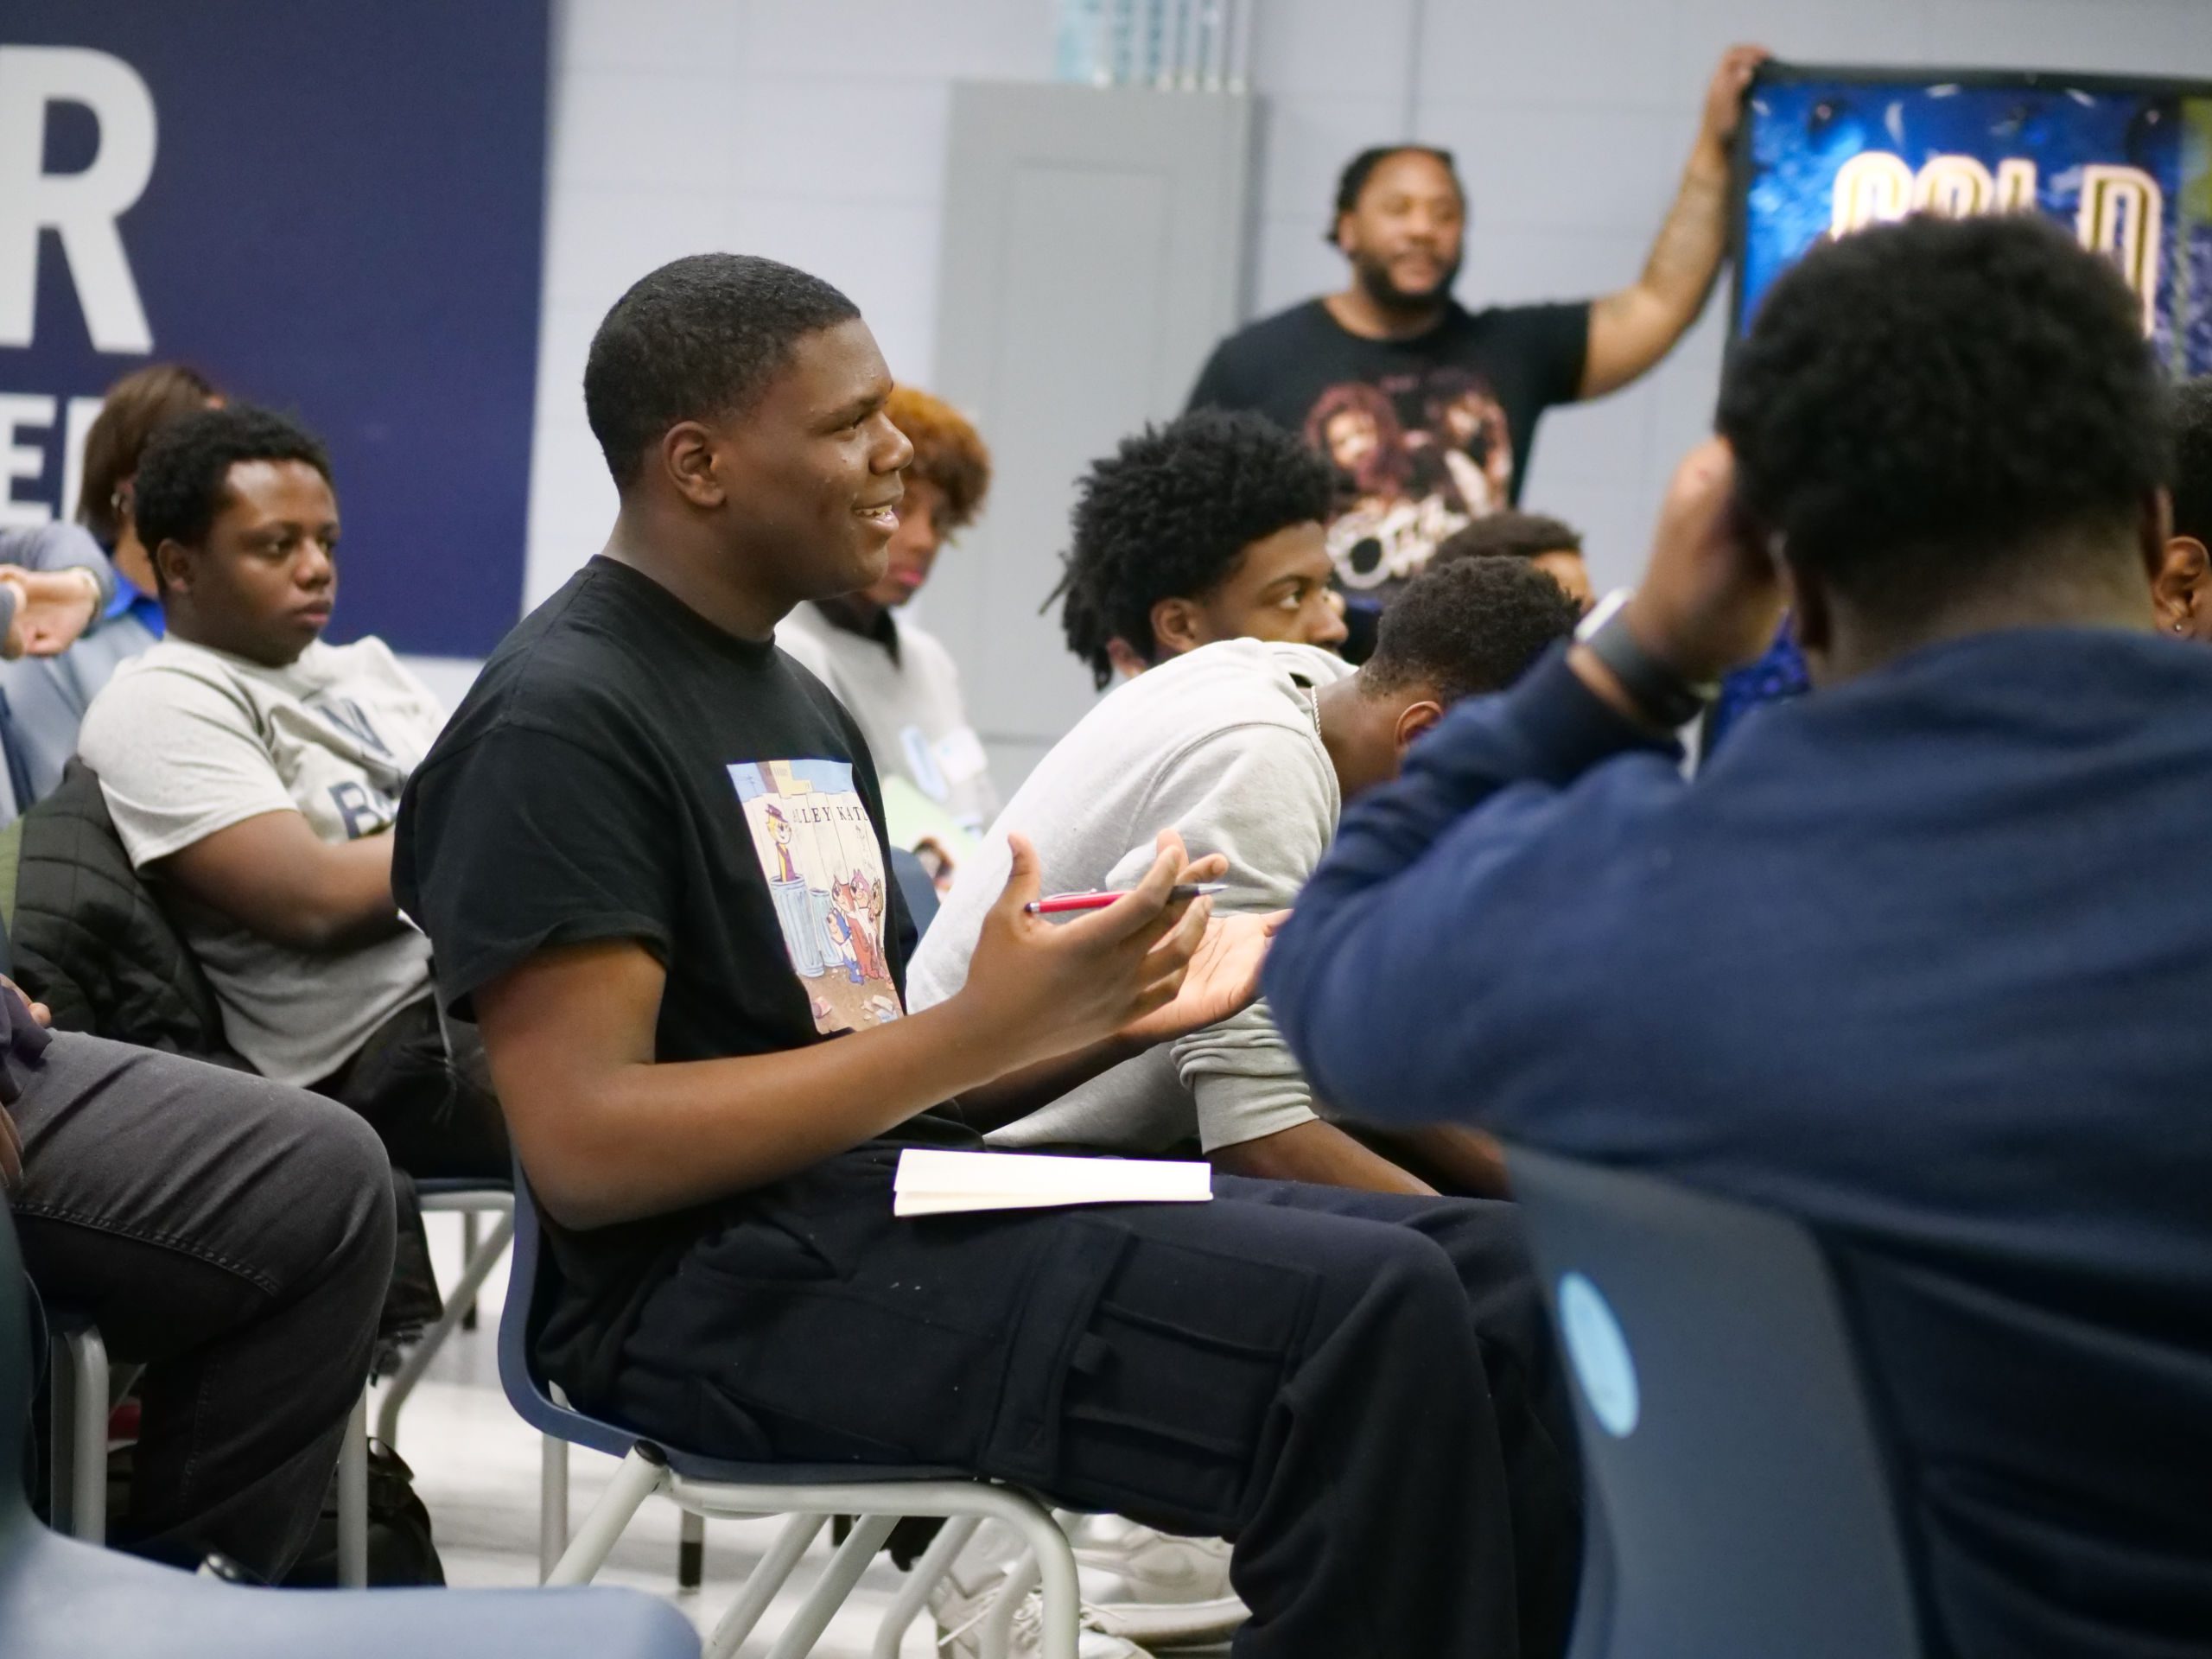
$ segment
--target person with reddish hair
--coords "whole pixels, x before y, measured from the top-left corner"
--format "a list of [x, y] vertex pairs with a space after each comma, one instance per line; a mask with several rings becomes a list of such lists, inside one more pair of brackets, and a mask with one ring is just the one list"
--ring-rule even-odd
[[906, 782], [966, 830], [980, 832], [999, 809], [982, 747], [966, 715], [957, 666], [942, 643], [915, 623], [893, 616], [923, 588], [944, 545], [977, 516], [990, 485], [991, 455], [974, 426], [952, 406], [918, 388], [901, 385], [892, 391], [886, 413], [913, 447], [886, 570], [872, 585], [854, 594], [800, 604], [777, 631], [776, 643], [827, 685], [858, 722], [880, 773]]

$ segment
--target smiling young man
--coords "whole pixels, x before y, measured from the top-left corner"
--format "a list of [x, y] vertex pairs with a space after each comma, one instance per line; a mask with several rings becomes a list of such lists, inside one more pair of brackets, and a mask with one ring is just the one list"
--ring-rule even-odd
[[[118, 671], [88, 709], [79, 742], [130, 860], [162, 899], [213, 984], [230, 1045], [263, 1075], [340, 1098], [371, 1122], [398, 1167], [415, 1176], [505, 1174], [510, 1160], [500, 1116], [469, 1034], [443, 1029], [432, 997], [429, 941], [400, 915], [391, 892], [391, 826], [401, 786], [428, 748], [443, 718], [435, 697], [374, 637], [337, 646], [321, 641], [337, 596], [340, 518], [327, 458], [318, 442], [289, 418], [235, 404], [184, 416], [156, 435], [138, 466], [133, 512], [162, 593], [167, 637]], [[420, 1289], [429, 1263], [410, 1213], [402, 1234], [402, 1277]]]
[[912, 447], [885, 414], [891, 378], [855, 306], [822, 281], [764, 258], [701, 254], [642, 277], [601, 323], [585, 367], [585, 406], [621, 496], [607, 548], [507, 638], [408, 787], [399, 821], [398, 891], [435, 942], [442, 990], [481, 1027], [524, 1166], [545, 1216], [553, 1284], [535, 1356], [579, 1403], [637, 1432], [730, 1459], [955, 1466], [1189, 1534], [1236, 1536], [1236, 1586], [1253, 1611], [1240, 1655], [1556, 1652], [1574, 1562], [1573, 1486], [1557, 1459], [1566, 1427], [1510, 1207], [1217, 1179], [1212, 1202], [896, 1218], [892, 1177], [904, 1147], [980, 1146], [958, 1114], [1052, 1096], [1150, 1045], [1228, 1017], [1251, 1000], [1265, 926], [1173, 904], [1172, 885], [1224, 873], [1166, 834], [1129, 899], [1062, 925], [1027, 914], [1037, 861], [1020, 847], [956, 995], [907, 1017], [903, 1003], [911, 926], [893, 887], [875, 959], [853, 972], [830, 922], [839, 889], [882, 880], [887, 843], [876, 774], [850, 715], [773, 642], [792, 607], [880, 580]]
[[1323, 529], [1334, 488], [1327, 468], [1292, 437], [1257, 416], [1207, 410], [1129, 436], [1081, 480], [1061, 587], [1063, 628], [1069, 647], [1090, 666], [1098, 688], [1206, 645], [1233, 639], [1256, 639], [1338, 649], [1348, 637], [1341, 600], [1333, 590]]
[[1726, 251], [1729, 151], [1745, 89], [1764, 52], [1738, 46], [1724, 55], [1705, 92], [1701, 124], [1675, 200], [1636, 282], [1595, 301], [1465, 309], [1452, 294], [1464, 257], [1469, 203], [1450, 152], [1419, 143], [1376, 146], [1359, 154], [1344, 168], [1326, 236], [1351, 267], [1347, 287], [1251, 324], [1217, 346], [1190, 396], [1190, 406], [1254, 410], [1309, 439], [1338, 467], [1343, 487], [1329, 526], [1328, 549], [1347, 590], [1390, 589], [1420, 572], [1440, 542], [1472, 518], [1516, 503], [1539, 417], [1550, 406], [1605, 395], [1639, 378], [1666, 355], [1701, 311]]

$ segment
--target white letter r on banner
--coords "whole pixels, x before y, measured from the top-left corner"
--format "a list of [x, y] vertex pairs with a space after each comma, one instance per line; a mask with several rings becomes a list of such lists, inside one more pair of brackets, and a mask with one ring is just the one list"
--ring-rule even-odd
[[[109, 54], [74, 48], [0, 47], [0, 347], [26, 347], [33, 342], [40, 232], [49, 227], [58, 232], [94, 348], [103, 353], [148, 353], [153, 340], [116, 222], [137, 200], [151, 177], [156, 153], [156, 115], [150, 92], [135, 69]], [[93, 162], [79, 173], [51, 175], [42, 171], [47, 106], [60, 102], [83, 104], [97, 118], [99, 137]]]

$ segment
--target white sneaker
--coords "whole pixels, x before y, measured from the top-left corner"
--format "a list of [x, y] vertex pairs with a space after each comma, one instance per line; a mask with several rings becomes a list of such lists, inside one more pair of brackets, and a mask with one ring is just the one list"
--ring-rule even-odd
[[[974, 1597], [959, 1594], [947, 1580], [931, 1598], [931, 1611], [938, 1622], [938, 1650], [943, 1659], [980, 1659], [984, 1626], [997, 1599], [997, 1582]], [[1103, 1630], [1094, 1621], [1094, 1610], [1085, 1605], [1079, 1619], [1077, 1659], [1150, 1659], [1145, 1649], [1126, 1637]], [[1043, 1603], [1040, 1591], [1029, 1591], [1014, 1611], [1008, 1641], [1008, 1659], [1036, 1659], [1042, 1648]]]
[[1085, 1601], [1101, 1605], [1211, 1603], [1233, 1598], [1229, 1573], [1230, 1548], [1226, 1541], [1166, 1535], [1119, 1516], [1055, 1514], [1070, 1539], [1076, 1556]]
[[[931, 1591], [929, 1604], [937, 1628], [939, 1659], [981, 1659], [983, 1630], [1013, 1565], [1023, 1556], [1025, 1547], [1014, 1533], [996, 1522], [987, 1522], [955, 1559], [950, 1569]], [[1085, 1605], [1079, 1614], [1078, 1659], [1150, 1659], [1145, 1650], [1132, 1641], [1102, 1629], [1095, 1609]], [[1032, 1590], [1015, 1610], [1009, 1637], [1008, 1659], [1034, 1659], [1041, 1651], [1043, 1607], [1041, 1592]]]

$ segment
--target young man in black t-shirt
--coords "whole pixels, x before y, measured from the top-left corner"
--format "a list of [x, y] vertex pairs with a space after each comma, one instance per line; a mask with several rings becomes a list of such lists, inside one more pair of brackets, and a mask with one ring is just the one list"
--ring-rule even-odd
[[1344, 169], [1327, 238], [1351, 264], [1350, 286], [1249, 325], [1217, 346], [1191, 395], [1190, 406], [1255, 410], [1302, 435], [1338, 467], [1341, 495], [1328, 543], [1339, 579], [1348, 590], [1392, 589], [1421, 571], [1440, 542], [1474, 518], [1516, 504], [1538, 417], [1551, 405], [1604, 395], [1640, 378], [1669, 352], [1703, 308], [1726, 249], [1729, 150], [1747, 84], [1765, 52], [1739, 46], [1725, 55], [1707, 89], [1702, 124], [1673, 206], [1637, 282], [1597, 301], [1465, 310], [1451, 296], [1463, 256], [1466, 199], [1449, 151], [1418, 144], [1381, 146], [1363, 152]]
[[442, 989], [455, 1014], [478, 1020], [523, 1166], [543, 1210], [556, 1286], [535, 1355], [579, 1403], [650, 1435], [729, 1458], [956, 1465], [1177, 1531], [1236, 1538], [1232, 1580], [1253, 1611], [1239, 1654], [1556, 1654], [1563, 1640], [1578, 1552], [1570, 1422], [1510, 1206], [1217, 1179], [1214, 1202], [894, 1219], [890, 1184], [901, 1147], [980, 1145], [960, 1116], [1043, 1100], [1158, 1040], [1224, 1018], [1250, 999], [1268, 920], [1178, 910], [1170, 887], [1225, 867], [1186, 861], [1173, 835], [1131, 898], [1062, 927], [1024, 913], [1037, 874], [1025, 847], [954, 998], [907, 1018], [901, 1000], [911, 931], [887, 861], [875, 772], [851, 719], [772, 639], [791, 607], [880, 577], [911, 447], [883, 414], [891, 378], [851, 302], [824, 283], [769, 261], [717, 255], [682, 259], [637, 283], [602, 323], [585, 372], [586, 406], [622, 495], [608, 547], [503, 642], [408, 790], [399, 817], [396, 890], [435, 941]]

